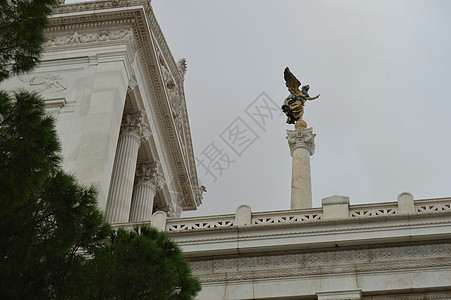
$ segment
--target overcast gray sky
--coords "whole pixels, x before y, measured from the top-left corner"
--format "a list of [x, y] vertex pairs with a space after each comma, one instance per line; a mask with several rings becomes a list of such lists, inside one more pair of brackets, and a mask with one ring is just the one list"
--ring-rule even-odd
[[[240, 204], [249, 204], [253, 211], [290, 209], [291, 159], [286, 139], [286, 129], [293, 127], [285, 123], [285, 117], [275, 113], [264, 120], [247, 114], [263, 103], [274, 103], [278, 109], [288, 94], [283, 78], [283, 70], [287, 65], [303, 84], [310, 84], [310, 95], [322, 94], [318, 100], [307, 103], [304, 118], [316, 134], [316, 153], [311, 157], [313, 206], [321, 206], [321, 199], [335, 194], [349, 196], [352, 204], [395, 201], [398, 194], [405, 191], [413, 193], [415, 199], [451, 196], [451, 117], [450, 87], [451, 83], [451, 1], [335, 1], [187, 0], [151, 0], [154, 11], [176, 60], [185, 56], [189, 65], [184, 86], [196, 158], [208, 163], [207, 155], [215, 147], [222, 151], [222, 175], [215, 164], [207, 174], [206, 168], [198, 166], [199, 178], [208, 190], [197, 212], [185, 212], [183, 216], [233, 213]], [[247, 135], [239, 142], [228, 138], [227, 129], [247, 129]]]
[[[311, 157], [313, 206], [320, 206], [322, 198], [336, 194], [349, 196], [352, 204], [395, 201], [398, 194], [405, 191], [413, 193], [416, 199], [451, 196], [451, 104], [450, 97], [451, 75], [451, 1], [269, 1], [207, 0], [203, 1], [153, 0], [152, 6], [175, 58], [186, 57], [188, 64], [185, 85], [185, 91], [196, 157], [208, 163], [206, 153], [213, 153], [211, 143], [235, 161], [219, 176], [219, 164], [212, 168], [217, 180], [202, 167], [198, 166], [199, 178], [208, 190], [198, 211], [183, 216], [231, 213], [241, 204], [249, 204], [254, 211], [289, 209], [290, 202], [291, 159], [286, 139], [286, 129], [290, 129], [283, 116], [273, 115], [262, 129], [246, 112], [246, 108], [263, 102], [252, 102], [264, 91], [279, 107], [288, 94], [283, 79], [283, 70], [287, 65], [303, 84], [309, 84], [311, 95], [321, 93], [319, 100], [307, 103], [304, 118], [316, 134], [316, 153]], [[222, 132], [246, 125], [255, 132], [243, 139], [244, 146], [238, 146]], [[227, 145], [226, 141], [233, 146], [240, 156]], [[225, 156], [221, 167], [227, 166]]]

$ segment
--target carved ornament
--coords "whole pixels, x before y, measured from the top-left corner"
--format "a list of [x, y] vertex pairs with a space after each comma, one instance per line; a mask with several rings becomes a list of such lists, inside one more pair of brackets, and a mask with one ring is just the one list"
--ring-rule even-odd
[[163, 175], [161, 171], [161, 164], [159, 161], [155, 161], [150, 164], [141, 164], [137, 166], [135, 177], [135, 184], [143, 184], [151, 186], [154, 192], [155, 193], [161, 189], [166, 182]]
[[296, 127], [295, 130], [287, 130], [287, 138], [290, 149], [291, 157], [294, 150], [300, 147], [306, 148], [310, 152], [310, 156], [314, 154], [315, 146], [314, 139], [316, 135], [313, 133], [312, 128]]
[[99, 32], [94, 32], [80, 33], [76, 32], [68, 34], [69, 35], [49, 37], [44, 44], [45, 48], [64, 45], [77, 44], [89, 43], [96, 42], [101, 42], [117, 40], [124, 40], [132, 42], [133, 40], [133, 31], [130, 29], [121, 29], [117, 30], [103, 30]]
[[[65, 4], [55, 8], [52, 16], [49, 16], [49, 24], [46, 30], [46, 35], [50, 38], [48, 51], [59, 51], [59, 47], [71, 48], [84, 47], [97, 47], [104, 43], [103, 39], [107, 39], [105, 44], [126, 43], [130, 57], [131, 62], [136, 55], [132, 53], [130, 44], [134, 44], [149, 86], [149, 95], [152, 101], [157, 118], [158, 127], [162, 129], [162, 141], [166, 147], [171, 169], [175, 179], [174, 186], [178, 193], [183, 194], [185, 198], [181, 202], [184, 209], [195, 209], [202, 202], [191, 187], [199, 185], [198, 181], [190, 130], [186, 110], [182, 109], [174, 116], [168, 115], [168, 106], [172, 111], [172, 106], [168, 103], [168, 98], [165, 92], [166, 84], [159, 69], [160, 59], [155, 53], [161, 54], [168, 72], [172, 76], [173, 84], [177, 86], [178, 95], [183, 107], [185, 102], [184, 98], [182, 68], [180, 69], [172, 55], [150, 4], [149, 0], [97, 0], [99, 1]], [[180, 137], [176, 126], [183, 129], [184, 138]], [[70, 44], [62, 46], [66, 42]], [[176, 121], [176, 115], [180, 115]], [[113, 34], [108, 32], [118, 32]], [[184, 141], [184, 145], [180, 144]]]
[[[231, 281], [250, 279], [276, 278], [298, 276], [322, 276], [326, 274], [340, 274], [348, 272], [372, 272], [381, 271], [388, 272], [402, 269], [439, 267], [450, 266], [451, 244], [436, 244], [432, 245], [421, 245], [367, 249], [345, 250], [309, 253], [276, 255], [270, 256], [247, 257], [216, 259], [190, 262], [191, 268], [195, 276], [203, 282], [219, 282], [224, 280]], [[437, 257], [441, 257], [442, 261], [437, 261]]]
[[132, 114], [125, 114], [123, 117], [121, 127], [121, 134], [130, 134], [136, 136], [141, 141], [147, 141], [151, 134], [151, 132], [148, 126], [144, 120], [145, 112], [142, 110], [139, 111]]
[[60, 75], [56, 74], [45, 74], [41, 75], [37, 75], [29, 77], [19, 76], [19, 80], [28, 85], [30, 89], [31, 89], [40, 93], [41, 92], [51, 93], [60, 92], [67, 90], [68, 84]]
[[186, 58], [182, 58], [177, 61], [177, 67], [182, 78], [184, 80], [187, 68]]

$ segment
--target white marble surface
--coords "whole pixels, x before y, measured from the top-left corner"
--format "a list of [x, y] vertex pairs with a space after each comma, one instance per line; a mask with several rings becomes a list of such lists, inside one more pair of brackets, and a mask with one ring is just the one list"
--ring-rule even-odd
[[308, 208], [312, 207], [311, 174], [310, 165], [310, 156], [309, 152], [306, 148], [300, 147], [293, 150], [292, 157], [292, 168], [291, 191], [291, 209], [301, 209]]
[[292, 166], [291, 189], [291, 209], [297, 209], [312, 208], [312, 203], [311, 177], [310, 162], [310, 156], [314, 154], [315, 146], [314, 139], [316, 135], [313, 133], [313, 128], [305, 128], [300, 126], [292, 130], [287, 130], [287, 138], [291, 156], [292, 156]]
[[134, 0], [125, 2], [97, 1], [70, 4], [57, 7], [49, 20], [41, 63], [34, 72], [16, 77], [2, 83], [2, 88], [10, 89], [23, 88], [41, 93], [56, 120], [56, 127], [62, 144], [63, 168], [76, 176], [81, 183], [95, 186], [99, 192], [98, 201], [101, 209], [105, 211], [122, 116], [125, 109], [144, 110], [148, 116], [146, 120], [154, 135], [143, 146], [143, 162], [161, 161], [163, 175], [169, 179], [158, 196], [159, 207], [178, 217], [183, 210], [196, 209], [201, 202], [202, 195], [198, 191], [198, 182], [184, 96], [183, 83], [186, 68], [182, 60], [177, 65], [170, 51], [148, 1]]
[[[451, 198], [415, 200], [407, 193], [402, 193], [397, 202], [356, 205], [349, 205], [349, 198], [344, 196], [333, 196], [323, 199], [323, 208], [265, 212], [251, 212], [251, 222], [249, 223], [249, 206], [240, 206], [234, 215], [207, 216], [194, 218], [168, 219], [164, 228], [181, 247], [185, 255], [191, 262], [193, 273], [202, 281], [202, 290], [197, 299], [280, 299], [284, 297], [296, 299], [385, 299], [383, 295], [391, 295], [389, 299], [417, 299], [415, 295], [427, 296], [431, 299], [447, 299], [445, 293], [450, 290], [451, 270]], [[407, 213], [401, 210], [401, 206], [414, 207], [414, 212]], [[162, 228], [163, 216], [159, 216], [158, 228]], [[341, 205], [339, 212], [327, 211]]]

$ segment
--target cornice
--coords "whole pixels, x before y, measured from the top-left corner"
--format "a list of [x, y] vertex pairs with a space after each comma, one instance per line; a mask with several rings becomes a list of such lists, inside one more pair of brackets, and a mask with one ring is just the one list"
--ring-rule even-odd
[[[196, 189], [198, 182], [191, 137], [186, 109], [185, 98], [183, 91], [183, 78], [171, 53], [150, 5], [150, 1], [142, 0], [105, 0], [61, 5], [54, 10], [54, 14], [49, 19], [49, 24], [46, 33], [51, 39], [69, 33], [87, 34], [92, 31], [99, 32], [105, 29], [125, 30], [132, 29], [134, 44], [126, 43], [129, 52], [136, 50], [144, 62], [143, 67], [148, 80], [148, 85], [159, 126], [162, 131], [163, 143], [166, 147], [173, 174], [176, 179], [174, 183], [177, 188], [177, 192], [180, 196], [180, 203], [185, 211], [195, 209], [201, 202]], [[183, 114], [186, 139], [187, 158], [185, 158], [179, 141], [177, 137], [177, 130], [173, 120], [170, 116], [170, 106], [164, 90], [164, 85], [161, 73], [159, 69], [156, 54], [156, 48], [159, 48], [176, 82], [181, 88], [181, 94], [185, 108]], [[124, 42], [111, 39], [105, 42], [100, 39], [82, 43], [84, 48], [101, 46], [113, 43]], [[48, 45], [46, 51], [57, 51], [79, 47], [76, 43], [65, 45]]]
[[[145, 8], [154, 36], [167, 64], [169, 70], [174, 77], [176, 83], [180, 88], [180, 96], [184, 110], [182, 108], [184, 133], [185, 133], [187, 154], [188, 158], [186, 163], [189, 170], [188, 176], [182, 184], [182, 188], [184, 191], [183, 196], [187, 193], [191, 194], [191, 196], [195, 201], [195, 206], [190, 208], [195, 210], [197, 206], [201, 204], [201, 195], [192, 189], [199, 186], [196, 167], [195, 165], [194, 154], [188, 116], [186, 106], [186, 101], [184, 91], [184, 74], [181, 74], [179, 69], [171, 53], [163, 34], [150, 5], [145, 7]], [[184, 209], [188, 208], [185, 202]]]
[[[222, 234], [218, 231], [203, 231], [179, 233], [169, 233], [179, 245], [202, 245], [214, 243], [233, 242], [249, 242], [268, 241], [278, 239], [284, 239], [288, 238], [297, 241], [301, 241], [307, 237], [324, 236], [323, 242], [332, 242], [328, 237], [334, 237], [334, 241], [338, 242], [337, 235], [342, 234], [352, 235], [364, 233], [369, 237], [369, 233], [373, 232], [379, 235], [383, 232], [390, 232], [394, 233], [393, 237], [398, 239], [404, 237], [411, 241], [415, 237], [413, 230], [423, 230], [428, 227], [442, 227], [451, 228], [451, 221], [449, 218], [449, 213], [439, 213], [434, 216], [420, 216], [426, 220], [419, 220], [399, 219], [399, 217], [370, 219], [364, 220], [360, 219], [356, 227], [356, 220], [351, 219], [347, 222], [342, 224], [331, 221], [327, 221], [309, 222], [302, 226], [254, 226], [246, 228], [230, 227], [224, 229]], [[406, 236], [395, 234], [396, 230], [407, 230], [410, 234]], [[447, 220], [433, 220], [440, 214]], [[383, 236], [382, 240], [389, 240], [390, 236]], [[378, 243], [377, 238], [372, 238], [373, 242]], [[351, 240], [360, 241], [361, 239], [356, 240], [351, 237]], [[390, 218], [393, 222], [387, 222]], [[224, 234], [226, 230], [230, 234]], [[451, 236], [451, 231], [447, 234]]]
[[101, 1], [88, 1], [61, 5], [53, 9], [53, 15], [73, 13], [78, 13], [88, 11], [94, 11], [110, 9], [114, 9], [140, 5], [144, 6], [148, 6], [150, 1], [144, 0], [105, 0]]

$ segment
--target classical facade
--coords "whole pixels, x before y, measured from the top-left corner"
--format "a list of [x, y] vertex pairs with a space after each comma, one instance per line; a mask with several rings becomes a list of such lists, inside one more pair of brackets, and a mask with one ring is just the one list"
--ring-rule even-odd
[[195, 210], [201, 203], [203, 189], [198, 182], [184, 94], [185, 59], [174, 60], [154, 15], [149, 0], [104, 0], [62, 5], [56, 9], [50, 19], [42, 62], [35, 72], [10, 79], [1, 87], [9, 89], [21, 87], [40, 92], [44, 97], [47, 109], [55, 117], [64, 157], [63, 167], [85, 184], [93, 184], [99, 189], [99, 204], [114, 227], [131, 227], [138, 224], [149, 224], [168, 233], [182, 248], [202, 286], [198, 299], [375, 299], [451, 299], [451, 198], [414, 200], [410, 193], [400, 194], [397, 202], [359, 205], [350, 205], [349, 197], [333, 196], [322, 200], [322, 207], [311, 208], [310, 157], [314, 151], [314, 134], [311, 128], [288, 131], [287, 139], [293, 160], [291, 209], [283, 211], [254, 212], [246, 205], [238, 207], [235, 214], [186, 218], [180, 218], [182, 210]]
[[153, 225], [169, 233], [180, 246], [191, 262], [193, 272], [202, 281], [202, 289], [198, 299], [317, 299], [322, 300], [351, 299], [380, 300], [384, 299], [401, 300], [451, 299], [451, 198], [414, 200], [410, 193], [402, 193], [395, 202], [359, 205], [349, 205], [349, 197], [334, 196], [323, 199], [321, 208], [295, 209], [282, 211], [252, 212], [249, 206], [239, 206], [235, 214], [191, 218], [169, 219], [162, 213], [156, 213], [151, 221]]
[[48, 110], [56, 119], [56, 127], [62, 143], [63, 167], [84, 183], [96, 185], [99, 192], [99, 205], [110, 223], [126, 223], [130, 221], [148, 221], [154, 211], [163, 211], [172, 217], [178, 217], [183, 210], [194, 210], [201, 204], [202, 190], [199, 186], [195, 165], [183, 86], [186, 64], [185, 59], [174, 60], [151, 8], [149, 1], [139, 0], [99, 1], [60, 5], [50, 18], [46, 34], [45, 50], [39, 67], [32, 73], [19, 76], [6, 82], [4, 88], [23, 88], [40, 92], [44, 98]]

